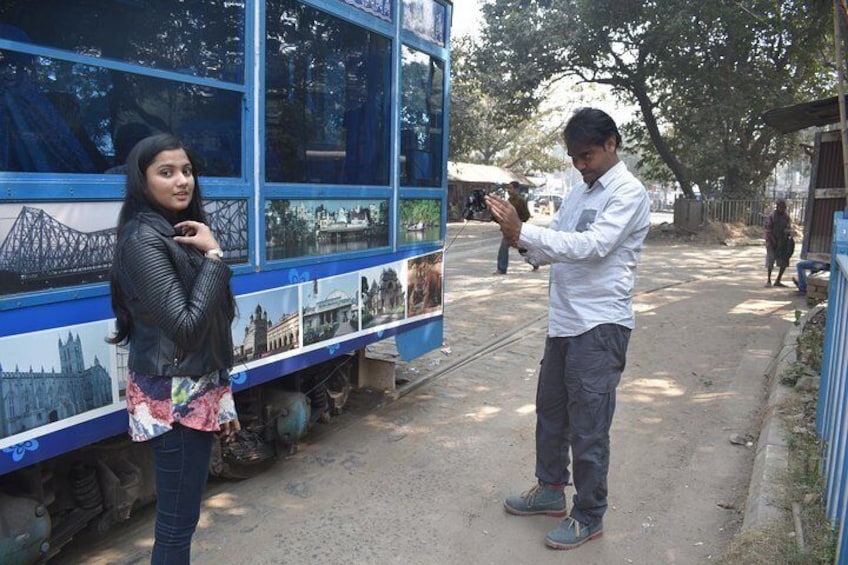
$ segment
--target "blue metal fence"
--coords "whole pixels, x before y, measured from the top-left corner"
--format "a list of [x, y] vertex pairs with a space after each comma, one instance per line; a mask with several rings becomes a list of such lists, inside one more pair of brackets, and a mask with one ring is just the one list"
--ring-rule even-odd
[[836, 563], [848, 563], [848, 530], [845, 525], [848, 512], [848, 442], [848, 350], [848, 214], [839, 211], [834, 218], [834, 225], [830, 280], [828, 295], [828, 307], [820, 394], [817, 410], [817, 430], [823, 445], [823, 472], [826, 483], [826, 510], [828, 518], [838, 531]]

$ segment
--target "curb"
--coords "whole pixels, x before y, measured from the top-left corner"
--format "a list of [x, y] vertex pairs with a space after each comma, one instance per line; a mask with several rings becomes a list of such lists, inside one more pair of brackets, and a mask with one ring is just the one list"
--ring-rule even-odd
[[[786, 431], [779, 412], [779, 407], [794, 394], [794, 389], [780, 383], [780, 377], [796, 360], [796, 343], [802, 329], [801, 325], [793, 326], [786, 332], [781, 350], [770, 365], [765, 376], [769, 387], [769, 394], [764, 412], [763, 423], [757, 443], [755, 457], [742, 526], [742, 531], [758, 530], [779, 522], [784, 523], [789, 517], [786, 509], [782, 481], [788, 471], [789, 453]], [[804, 323], [811, 317], [815, 310], [811, 310], [805, 315]]]

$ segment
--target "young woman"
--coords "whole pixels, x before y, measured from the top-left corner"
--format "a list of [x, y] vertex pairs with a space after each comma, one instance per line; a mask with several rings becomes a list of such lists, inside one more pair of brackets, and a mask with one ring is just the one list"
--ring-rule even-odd
[[232, 361], [231, 323], [234, 316], [234, 300], [230, 287], [231, 270], [221, 259], [221, 249], [206, 222], [194, 162], [178, 139], [165, 133], [140, 140], [127, 157], [126, 193], [118, 224], [118, 236], [111, 276], [112, 306], [117, 319], [116, 333], [110, 342], [129, 345], [127, 395], [131, 439], [149, 442], [155, 456], [157, 498], [155, 536], [152, 564], [189, 564], [191, 539], [198, 522], [215, 433], [229, 435], [239, 430], [228, 374]]

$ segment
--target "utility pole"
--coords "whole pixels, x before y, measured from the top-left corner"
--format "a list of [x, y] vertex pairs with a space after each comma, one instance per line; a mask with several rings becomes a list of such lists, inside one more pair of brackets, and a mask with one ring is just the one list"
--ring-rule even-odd
[[845, 20], [848, 14], [842, 14], [842, 2], [838, 0], [833, 0], [835, 59], [837, 70], [838, 96], [840, 119], [841, 142], [843, 162], [843, 185], [846, 189], [846, 208], [848, 208], [848, 127], [846, 123], [845, 80], [845, 47], [843, 35]]

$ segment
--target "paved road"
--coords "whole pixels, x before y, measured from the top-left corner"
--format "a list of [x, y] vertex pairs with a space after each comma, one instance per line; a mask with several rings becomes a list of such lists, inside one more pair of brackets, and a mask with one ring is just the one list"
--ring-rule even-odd
[[[194, 563], [424, 565], [585, 563], [686, 564], [705, 563], [719, 554], [739, 527], [754, 453], [727, 441], [731, 433], [757, 434], [765, 394], [764, 377], [801, 302], [785, 291], [762, 288], [762, 249], [648, 244], [640, 268], [636, 300], [638, 329], [632, 335], [628, 364], [619, 391], [614, 427], [609, 509], [603, 538], [566, 554], [545, 549], [542, 539], [557, 520], [549, 517], [515, 518], [502, 512], [502, 497], [533, 483], [534, 383], [546, 327], [547, 268], [533, 272], [513, 254], [508, 276], [493, 276], [499, 235], [493, 224], [453, 225], [448, 230], [446, 263], [445, 346], [397, 369], [408, 383], [400, 400], [376, 399], [368, 410], [352, 409], [332, 432], [307, 436], [297, 453], [250, 480], [211, 484], [194, 546]], [[101, 544], [80, 541], [55, 563], [145, 563], [149, 558], [153, 517], [147, 509]]]

